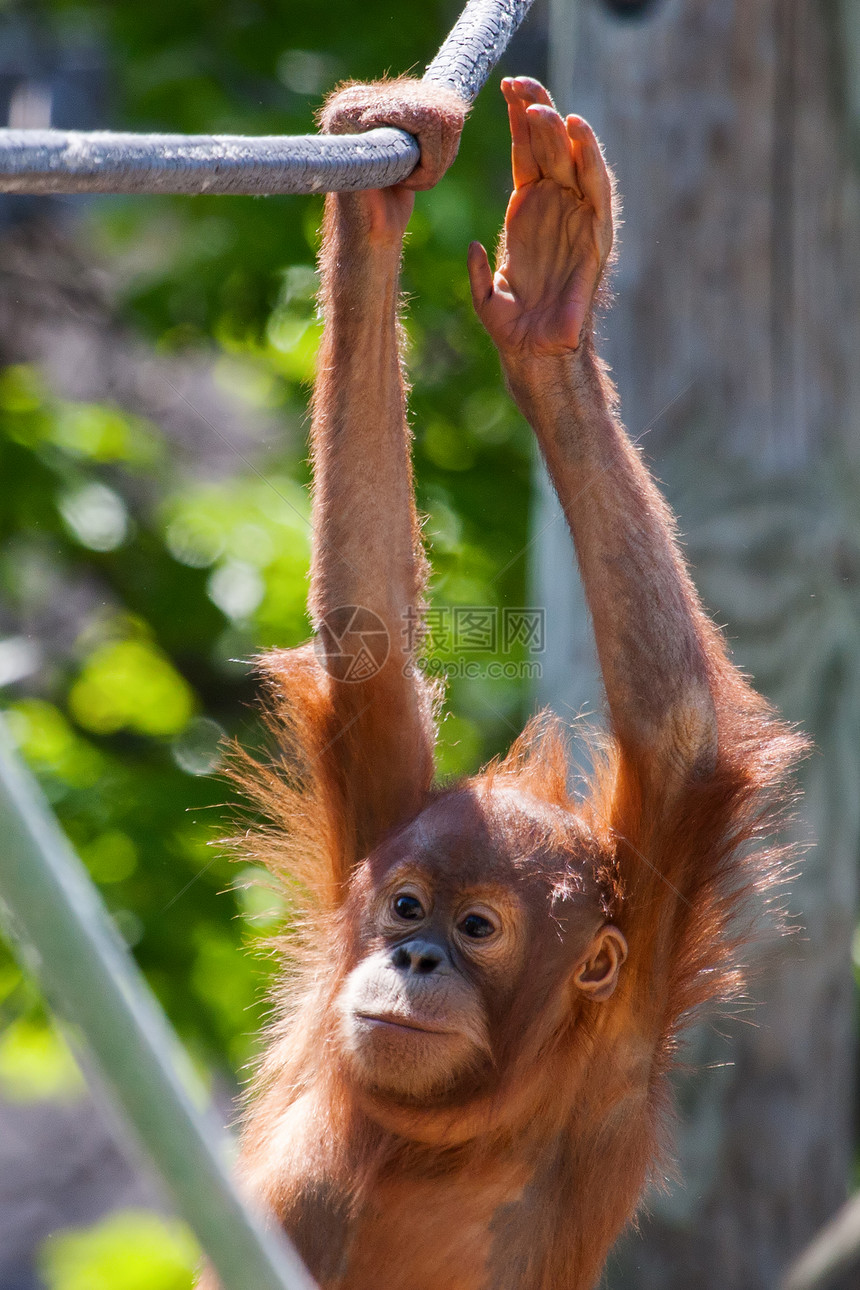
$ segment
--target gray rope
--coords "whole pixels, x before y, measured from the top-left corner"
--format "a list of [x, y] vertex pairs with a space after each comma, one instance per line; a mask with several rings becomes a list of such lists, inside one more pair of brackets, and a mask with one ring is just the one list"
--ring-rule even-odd
[[417, 163], [420, 149], [412, 136], [394, 128], [380, 128], [358, 135], [327, 136], [323, 135], [256, 137], [64, 132], [51, 130], [0, 130], [0, 192], [26, 194], [110, 193], [235, 194], [259, 195], [308, 193], [390, 186], [409, 175]]
[[[390, 186], [407, 177], [418, 163], [419, 147], [411, 135], [391, 127], [354, 135], [332, 136], [196, 136], [43, 130], [0, 129], [0, 193], [35, 194], [107, 193], [218, 194], [272, 195], [354, 190]], [[534, 0], [470, 0], [426, 73], [426, 80], [452, 88], [469, 101], [476, 97]]]
[[530, 9], [533, 0], [469, 0], [453, 28], [425, 73], [425, 79], [457, 91], [465, 100], [472, 101], [480, 91]]

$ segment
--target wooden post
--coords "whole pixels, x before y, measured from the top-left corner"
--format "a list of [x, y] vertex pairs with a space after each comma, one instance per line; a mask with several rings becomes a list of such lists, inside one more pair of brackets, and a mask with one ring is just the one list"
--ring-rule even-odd
[[[772, 1290], [786, 1265], [844, 1200], [852, 1155], [852, 1070], [855, 1019], [850, 946], [855, 925], [860, 796], [860, 194], [848, 141], [847, 73], [836, 7], [813, 0], [659, 0], [639, 6], [617, 0], [554, 0], [551, 21], [552, 87], [561, 110], [581, 112], [592, 122], [617, 173], [625, 206], [614, 308], [604, 323], [606, 355], [618, 380], [626, 423], [667, 485], [706, 604], [727, 629], [738, 660], [787, 714], [810, 730], [819, 750], [806, 766], [800, 836], [816, 836], [789, 901], [803, 928], [797, 936], [761, 947], [751, 995], [760, 1005], [738, 1021], [704, 1025], [692, 1033], [690, 1057], [698, 1072], [680, 1080], [679, 1182], [650, 1195], [641, 1235], [628, 1237], [614, 1257], [607, 1283], [615, 1290]], [[588, 628], [561, 519], [546, 491], [537, 520], [536, 601], [547, 605], [548, 643], [542, 698], [565, 714], [600, 705]]]

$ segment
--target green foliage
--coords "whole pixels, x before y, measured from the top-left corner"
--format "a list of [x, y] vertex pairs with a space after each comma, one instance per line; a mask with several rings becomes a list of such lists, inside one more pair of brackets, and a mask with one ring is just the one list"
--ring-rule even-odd
[[0, 1034], [0, 1094], [8, 1101], [36, 1101], [46, 1098], [66, 1098], [79, 1096], [83, 1089], [83, 1082], [73, 1057], [56, 1030], [34, 1018], [20, 1017]]
[[80, 726], [97, 734], [112, 734], [124, 728], [144, 735], [161, 736], [176, 734], [184, 728], [192, 714], [194, 701], [191, 689], [162, 653], [144, 640], [123, 640], [101, 645], [87, 658], [80, 675], [69, 692], [70, 710]]
[[[278, 897], [229, 865], [212, 841], [230, 832], [230, 791], [212, 775], [222, 734], [258, 741], [247, 660], [263, 647], [296, 645], [309, 635], [305, 606], [309, 537], [304, 417], [319, 334], [314, 267], [320, 199], [215, 197], [94, 199], [80, 208], [75, 233], [84, 253], [103, 261], [116, 288], [118, 317], [157, 353], [178, 359], [202, 353], [214, 361], [217, 383], [270, 425], [267, 451], [238, 455], [230, 479], [185, 459], [164, 430], [121, 407], [61, 400], [34, 366], [14, 366], [0, 374], [0, 599], [4, 635], [38, 647], [36, 662], [4, 692], [12, 729], [127, 940], [196, 1060], [240, 1072], [254, 1054], [271, 960], [247, 949], [282, 917]], [[470, 239], [494, 243], [509, 185], [507, 130], [502, 98], [491, 85], [473, 110], [455, 168], [435, 192], [419, 195], [405, 260], [416, 471], [433, 557], [435, 606], [524, 604], [531, 452], [529, 436], [501, 386], [495, 354], [472, 314], [464, 260]], [[362, 4], [358, 22], [356, 0], [330, 0], [324, 8], [278, 0], [177, 0], [173, 5], [105, 4], [98, 0], [46, 0], [40, 9], [60, 37], [94, 31], [106, 51], [116, 92], [106, 124], [129, 129], [295, 133], [313, 129], [312, 109], [337, 79], [417, 68], [434, 52], [460, 6], [452, 0], [412, 5], [408, 22], [390, 0]], [[479, 675], [452, 679], [440, 758], [446, 776], [469, 771], [506, 745], [522, 721], [529, 684], [520, 678]], [[37, 1003], [9, 960], [0, 963], [0, 1020], [42, 1027]], [[50, 1286], [132, 1287], [117, 1271], [77, 1273], [68, 1240], [51, 1254]], [[188, 1284], [181, 1257], [154, 1278], [147, 1287]], [[120, 1228], [107, 1225], [99, 1238], [108, 1269]], [[483, 662], [524, 658], [496, 647], [479, 655]], [[444, 641], [434, 648], [443, 666], [457, 651]], [[224, 449], [213, 424], [212, 448]]]
[[191, 1290], [195, 1270], [199, 1260], [199, 1251], [189, 1232], [180, 1224], [163, 1220], [149, 1212], [129, 1210], [115, 1213], [88, 1230], [59, 1232], [50, 1238], [41, 1251], [41, 1272], [48, 1290]]

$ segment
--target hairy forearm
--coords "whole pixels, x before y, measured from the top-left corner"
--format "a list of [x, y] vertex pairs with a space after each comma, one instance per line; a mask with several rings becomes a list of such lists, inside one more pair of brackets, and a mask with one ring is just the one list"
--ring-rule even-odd
[[710, 630], [675, 540], [673, 519], [640, 457], [614, 413], [612, 389], [587, 341], [578, 350], [552, 358], [511, 358], [504, 363], [510, 389], [534, 429], [572, 533], [594, 625], [597, 647], [613, 724], [620, 740], [633, 752], [665, 747], [667, 757], [689, 765], [712, 757], [716, 734], [706, 638]]
[[418, 593], [421, 574], [417, 552], [417, 523], [413, 504], [409, 436], [406, 420], [406, 395], [399, 357], [398, 316], [400, 240], [371, 238], [361, 205], [354, 196], [343, 194], [328, 196], [321, 257], [322, 301], [325, 321], [313, 407], [312, 437], [314, 468], [313, 532], [314, 546], [310, 604], [316, 621], [340, 606], [357, 603], [373, 610], [394, 628]]

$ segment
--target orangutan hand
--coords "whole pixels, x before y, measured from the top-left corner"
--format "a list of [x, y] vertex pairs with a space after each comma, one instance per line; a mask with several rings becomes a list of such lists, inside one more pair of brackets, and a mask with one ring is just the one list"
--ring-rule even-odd
[[415, 191], [434, 187], [456, 158], [461, 133], [469, 105], [451, 90], [418, 79], [403, 78], [375, 83], [347, 85], [330, 96], [318, 117], [322, 132], [336, 134], [359, 133], [383, 126], [398, 127], [417, 138], [421, 156], [414, 171], [399, 184], [380, 190], [366, 190], [354, 195], [369, 221], [369, 231], [373, 241], [402, 237], [412, 211]]
[[579, 116], [560, 117], [547, 91], [536, 81], [526, 77], [503, 80], [502, 89], [508, 104], [511, 130], [514, 191], [509, 202], [496, 273], [492, 273], [485, 249], [477, 242], [469, 248], [469, 269], [475, 310], [504, 358], [563, 354], [576, 349], [590, 326], [592, 304], [613, 246], [613, 181], [591, 127]]

